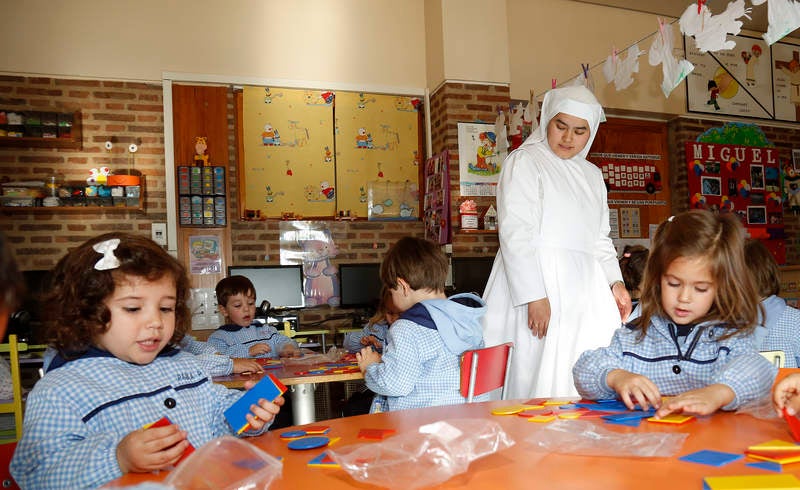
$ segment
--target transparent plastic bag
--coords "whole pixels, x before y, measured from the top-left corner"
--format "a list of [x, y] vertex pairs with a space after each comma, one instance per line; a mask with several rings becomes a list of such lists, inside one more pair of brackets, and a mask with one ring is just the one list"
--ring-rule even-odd
[[195, 451], [172, 471], [165, 480], [165, 484], [179, 490], [251, 490], [268, 489], [272, 482], [282, 474], [282, 462], [258, 448], [254, 445], [231, 436], [222, 436], [207, 443]]
[[438, 484], [466, 471], [472, 461], [512, 446], [516, 443], [506, 434], [497, 422], [485, 419], [455, 419], [421, 426], [417, 431], [397, 435], [379, 443], [357, 444], [328, 450], [328, 454], [355, 480], [388, 488], [414, 489]]
[[577, 420], [560, 420], [547, 425], [527, 438], [526, 441], [537, 448], [551, 452], [589, 456], [634, 457], [670, 457], [678, 452], [689, 434], [684, 433], [675, 433], [653, 432], [623, 433], [613, 432], [592, 422]]
[[342, 357], [346, 354], [345, 350], [332, 346], [327, 353], [316, 352], [305, 348], [300, 349], [301, 357], [290, 357], [282, 358], [283, 365], [292, 366], [302, 366], [325, 363], [336, 362], [340, 361]]
[[737, 415], [744, 414], [750, 415], [756, 418], [767, 420], [776, 419], [780, 418], [776, 412], [770, 397], [764, 397], [750, 401], [740, 406], [735, 412]]

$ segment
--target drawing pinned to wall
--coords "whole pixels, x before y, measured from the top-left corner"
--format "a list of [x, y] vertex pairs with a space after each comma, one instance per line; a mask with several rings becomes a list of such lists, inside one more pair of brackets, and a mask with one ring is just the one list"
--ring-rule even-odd
[[219, 236], [189, 236], [189, 244], [190, 274], [216, 274], [222, 272], [222, 260], [220, 252]]
[[403, 182], [381, 181], [369, 181], [367, 190], [368, 220], [415, 220], [418, 216], [419, 189], [416, 182], [407, 181]]
[[775, 43], [772, 47], [772, 57], [774, 61], [773, 80], [775, 95], [776, 113], [775, 118], [783, 120], [800, 121], [800, 46], [786, 43]]
[[305, 305], [310, 306], [327, 305], [338, 306], [340, 302], [339, 293], [338, 267], [330, 261], [338, 254], [338, 250], [326, 222], [302, 221], [281, 221], [280, 226], [280, 264], [299, 264], [303, 265]]
[[495, 125], [484, 123], [458, 123], [459, 171], [460, 179], [460, 195], [465, 196], [491, 196], [496, 195], [496, 189], [502, 162], [505, 157], [505, 153], [496, 151], [496, 135], [494, 131]]

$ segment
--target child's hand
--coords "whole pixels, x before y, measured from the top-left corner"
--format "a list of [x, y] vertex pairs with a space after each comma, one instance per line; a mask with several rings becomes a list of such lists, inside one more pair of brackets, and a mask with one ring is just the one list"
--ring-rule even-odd
[[356, 358], [361, 372], [364, 373], [369, 365], [380, 362], [382, 358], [381, 354], [378, 353], [371, 348], [373, 347], [364, 347], [361, 351], [356, 353]]
[[253, 357], [261, 355], [270, 353], [271, 351], [269, 344], [265, 343], [258, 343], [251, 346], [248, 351], [250, 356]]
[[708, 415], [713, 413], [722, 407], [734, 400], [735, 394], [731, 388], [726, 385], [720, 384], [713, 384], [706, 387], [685, 392], [666, 401], [662, 407], [656, 412], [655, 417], [660, 418], [673, 413], [687, 413], [697, 415]]
[[251, 373], [259, 373], [263, 371], [260, 364], [256, 360], [248, 358], [232, 358], [233, 364], [233, 372], [234, 374], [250, 372]]
[[783, 416], [782, 409], [786, 408], [788, 414], [793, 415], [800, 413], [800, 386], [800, 373], [787, 376], [776, 384], [773, 391], [773, 404], [777, 412], [779, 417]]
[[[282, 396], [277, 398], [274, 402], [270, 402], [266, 399], [260, 398], [257, 404], [250, 405], [250, 413], [246, 414], [246, 418], [250, 426], [250, 429], [256, 431], [261, 430], [267, 423], [272, 421], [279, 412], [281, 407], [286, 402]], [[256, 384], [253, 380], [245, 383], [245, 388], [249, 390]]]
[[180, 430], [177, 425], [171, 425], [138, 430], [130, 433], [121, 440], [116, 449], [116, 455], [119, 466], [123, 474], [130, 472], [148, 472], [165, 469], [177, 463], [189, 444], [187, 440], [187, 432]]
[[289, 358], [302, 357], [299, 349], [293, 345], [287, 343], [286, 345], [279, 354], [279, 357], [284, 358]]
[[380, 350], [382, 347], [381, 343], [374, 335], [368, 335], [370, 336], [365, 336], [361, 338], [360, 343], [366, 347], [373, 346], [376, 350]]
[[607, 375], [606, 382], [609, 387], [618, 393], [623, 402], [632, 411], [637, 403], [641, 406], [642, 410], [648, 410], [650, 407], [657, 408], [661, 407], [661, 396], [658, 387], [647, 377], [621, 369], [614, 369]]

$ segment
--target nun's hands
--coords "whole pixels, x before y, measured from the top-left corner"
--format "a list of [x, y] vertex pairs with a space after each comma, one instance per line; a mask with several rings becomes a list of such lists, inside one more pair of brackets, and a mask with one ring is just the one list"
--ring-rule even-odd
[[540, 339], [546, 335], [549, 323], [551, 312], [549, 299], [546, 297], [541, 299], [534, 301], [528, 303], [528, 327], [530, 328], [533, 335]]

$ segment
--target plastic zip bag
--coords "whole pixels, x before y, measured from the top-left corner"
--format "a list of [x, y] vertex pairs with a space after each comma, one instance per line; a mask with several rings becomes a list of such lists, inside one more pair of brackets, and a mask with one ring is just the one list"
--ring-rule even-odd
[[526, 441], [539, 449], [557, 453], [590, 456], [635, 457], [671, 457], [679, 451], [689, 434], [682, 433], [647, 432], [627, 433], [612, 432], [592, 422], [576, 420], [559, 420], [548, 425], [527, 438]]
[[435, 485], [446, 481], [454, 476], [465, 472], [472, 461], [512, 446], [516, 443], [506, 434], [497, 422], [485, 419], [454, 419], [447, 421], [442, 421], [422, 426], [415, 432], [403, 433], [381, 442], [350, 445], [336, 450], [329, 449], [328, 454], [355, 480], [388, 488], [412, 489]]

